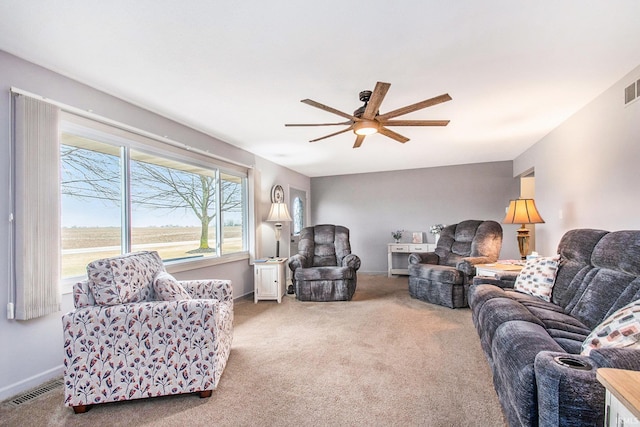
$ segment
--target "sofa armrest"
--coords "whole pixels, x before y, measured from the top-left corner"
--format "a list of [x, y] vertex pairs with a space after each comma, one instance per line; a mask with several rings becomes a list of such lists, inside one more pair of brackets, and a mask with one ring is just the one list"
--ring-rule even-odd
[[492, 258], [486, 257], [465, 257], [456, 263], [456, 269], [457, 269], [463, 272], [468, 276], [472, 276], [475, 275], [475, 264], [485, 264], [495, 262]]
[[343, 258], [342, 262], [342, 266], [351, 268], [355, 270], [359, 269], [361, 265], [361, 261], [359, 257], [357, 255], [353, 254], [348, 254]]
[[434, 252], [428, 252], [426, 253], [411, 253], [408, 258], [408, 264], [439, 264], [439, 256]]
[[[536, 356], [534, 366], [538, 400], [538, 415], [540, 427], [562, 426], [603, 425], [604, 421], [605, 388], [597, 381], [596, 372], [598, 365], [598, 361], [591, 357], [557, 352], [543, 351]], [[565, 361], [565, 364], [558, 362], [557, 357]]]
[[178, 281], [185, 288], [192, 298], [197, 299], [215, 299], [222, 302], [233, 301], [233, 295], [232, 284], [230, 280], [224, 280], [215, 279], [211, 280], [194, 280]]

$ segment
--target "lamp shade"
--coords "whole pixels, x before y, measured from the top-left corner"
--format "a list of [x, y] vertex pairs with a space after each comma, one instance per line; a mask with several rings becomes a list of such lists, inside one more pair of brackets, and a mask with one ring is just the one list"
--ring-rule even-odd
[[536, 207], [534, 199], [516, 199], [510, 201], [506, 216], [501, 223], [508, 224], [528, 224], [543, 223], [545, 222], [540, 215]]
[[290, 215], [286, 203], [272, 203], [268, 217], [266, 221], [275, 222], [288, 222], [293, 220]]

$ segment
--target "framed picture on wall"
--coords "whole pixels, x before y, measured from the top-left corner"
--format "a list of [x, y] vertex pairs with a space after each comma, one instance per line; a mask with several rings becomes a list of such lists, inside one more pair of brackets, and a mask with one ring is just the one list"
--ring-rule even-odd
[[412, 243], [417, 244], [419, 244], [423, 243], [423, 232], [413, 232], [412, 235]]

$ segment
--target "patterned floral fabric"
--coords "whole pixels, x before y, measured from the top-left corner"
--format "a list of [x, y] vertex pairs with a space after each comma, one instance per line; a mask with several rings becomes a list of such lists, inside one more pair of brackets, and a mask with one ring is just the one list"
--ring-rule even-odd
[[588, 356], [593, 349], [616, 347], [621, 348], [625, 347], [640, 348], [640, 299], [623, 307], [615, 312], [594, 329], [583, 343], [581, 354]]
[[178, 281], [173, 276], [166, 272], [162, 271], [157, 274], [156, 275], [153, 281], [153, 287], [156, 295], [156, 299], [164, 301], [174, 301], [187, 299], [191, 299], [190, 295]]
[[538, 257], [527, 260], [526, 264], [518, 275], [514, 285], [514, 289], [520, 292], [538, 297], [548, 302], [551, 300], [551, 296], [554, 284], [559, 261], [558, 255], [553, 257]]
[[[180, 283], [193, 299], [174, 301], [144, 301], [124, 304], [102, 305], [95, 302], [90, 281], [78, 282], [74, 288], [75, 310], [63, 316], [65, 405], [76, 406], [165, 395], [211, 390], [216, 388], [229, 356], [233, 332], [233, 302], [231, 282], [227, 280], [193, 280]], [[111, 259], [116, 266], [128, 265], [127, 276], [135, 280], [146, 274], [150, 257], [141, 253], [139, 265], [136, 257], [122, 256], [128, 259], [123, 264], [116, 259]], [[139, 285], [137, 289], [146, 288], [145, 297], [154, 298], [153, 286], [151, 282]], [[123, 288], [130, 285], [120, 281]], [[134, 271], [139, 266], [143, 273]]]

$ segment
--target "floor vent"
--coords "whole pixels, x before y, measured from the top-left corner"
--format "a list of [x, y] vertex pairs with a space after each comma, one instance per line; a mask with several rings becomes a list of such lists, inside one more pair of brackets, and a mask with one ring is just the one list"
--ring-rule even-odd
[[5, 402], [12, 407], [16, 407], [22, 404], [30, 401], [51, 391], [63, 386], [64, 384], [63, 378], [56, 378], [45, 383], [35, 388], [25, 392], [10, 399]]

